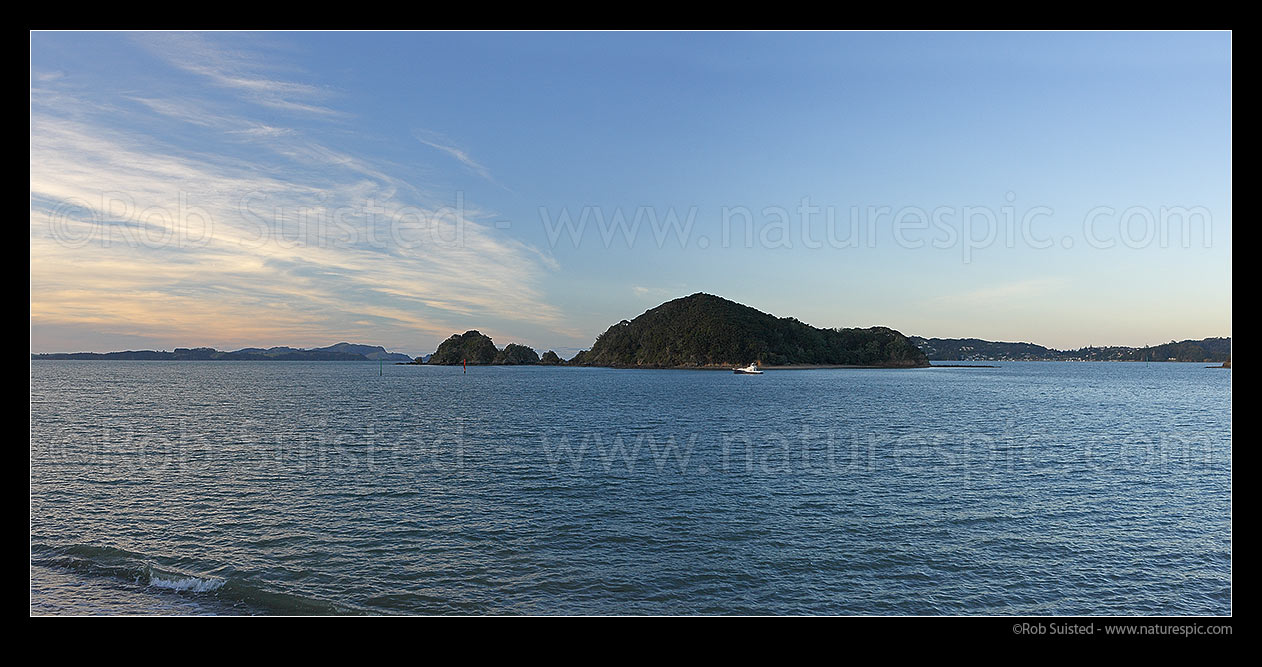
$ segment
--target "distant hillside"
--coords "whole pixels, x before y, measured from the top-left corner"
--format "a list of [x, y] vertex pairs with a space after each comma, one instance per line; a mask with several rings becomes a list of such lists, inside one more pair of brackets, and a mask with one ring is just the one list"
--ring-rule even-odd
[[958, 339], [925, 338], [911, 335], [910, 340], [932, 360], [1048, 360], [1059, 359], [1060, 352], [1035, 344], [1023, 342], [1014, 343], [1004, 342], [995, 342], [972, 338]]
[[403, 362], [408, 361], [412, 358], [405, 354], [388, 352], [384, 347], [355, 344], [343, 342], [324, 348], [318, 348], [323, 351], [338, 352], [353, 354], [361, 354], [370, 361]]
[[574, 365], [626, 367], [694, 367], [743, 365], [753, 362], [769, 365], [925, 366], [928, 362], [924, 354], [899, 332], [884, 327], [836, 329], [816, 328], [792, 318], [778, 318], [750, 307], [713, 295], [698, 293], [667, 302], [629, 321], [625, 320], [612, 326], [598, 337], [590, 350], [582, 352], [569, 362]]
[[293, 354], [318, 354], [345, 355], [349, 358], [359, 356], [371, 361], [404, 362], [410, 361], [411, 357], [405, 354], [388, 352], [384, 347], [341, 342], [327, 347], [307, 349], [298, 349], [287, 347], [276, 347], [264, 349], [256, 348], [246, 348], [230, 353], [222, 354], [260, 354], [265, 356], [276, 357]]
[[930, 360], [938, 361], [953, 360], [994, 360], [1126, 361], [1224, 362], [1231, 358], [1231, 338], [1209, 338], [1198, 340], [1173, 341], [1161, 345], [1135, 348], [1122, 346], [1100, 347], [1086, 347], [1074, 350], [1059, 350], [1023, 342], [1015, 343], [987, 341], [978, 339], [945, 339], [913, 336], [909, 339], [925, 353]]
[[149, 350], [102, 353], [67, 353], [31, 354], [32, 360], [144, 360], [167, 361], [373, 361], [406, 362], [412, 360], [408, 355], [388, 352], [383, 347], [342, 343], [322, 348], [304, 349], [290, 347], [250, 348], [227, 352], [209, 348], [176, 348], [172, 351], [155, 351]]

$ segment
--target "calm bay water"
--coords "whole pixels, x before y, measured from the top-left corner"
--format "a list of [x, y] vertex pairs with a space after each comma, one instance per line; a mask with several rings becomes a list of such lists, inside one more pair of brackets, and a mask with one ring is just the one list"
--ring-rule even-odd
[[49, 361], [31, 363], [31, 609], [32, 613], [223, 614], [331, 613], [670, 614], [1225, 614], [1231, 612], [1231, 371], [1190, 364], [999, 362], [999, 368], [781, 371], [746, 377], [722, 372], [545, 368], [439, 368], [358, 363]]

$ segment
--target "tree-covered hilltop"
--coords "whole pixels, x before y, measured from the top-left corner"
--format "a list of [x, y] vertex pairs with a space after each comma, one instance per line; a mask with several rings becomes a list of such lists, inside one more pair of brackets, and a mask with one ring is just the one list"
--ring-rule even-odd
[[540, 364], [549, 365], [560, 365], [564, 363], [554, 350], [549, 350], [543, 354], [539, 362]]
[[1231, 359], [1231, 337], [1226, 338], [1209, 338], [1198, 340], [1171, 341], [1165, 344], [1149, 347], [1131, 349], [1127, 360], [1210, 362], [1225, 362]]
[[536, 364], [540, 363], [540, 358], [536, 351], [529, 347], [513, 343], [510, 343], [502, 350], [498, 352], [492, 364], [501, 365], [511, 365]]
[[442, 343], [432, 355], [427, 363], [438, 365], [459, 365], [466, 362], [472, 365], [484, 365], [494, 363], [499, 351], [490, 338], [476, 330], [470, 330], [462, 334], [454, 334]]
[[769, 365], [927, 366], [925, 354], [899, 332], [883, 327], [863, 329], [820, 329], [793, 318], [780, 318], [714, 295], [698, 293], [667, 302], [631, 320], [615, 324], [598, 337], [591, 349], [580, 353], [569, 363], [573, 365], [629, 367], [693, 367], [743, 365], [753, 362]]

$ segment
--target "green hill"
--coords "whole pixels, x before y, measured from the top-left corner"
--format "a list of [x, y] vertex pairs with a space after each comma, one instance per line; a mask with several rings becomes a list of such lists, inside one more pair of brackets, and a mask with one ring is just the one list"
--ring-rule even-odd
[[598, 337], [590, 350], [582, 352], [569, 362], [573, 365], [627, 367], [695, 367], [744, 365], [755, 361], [765, 365], [840, 365], [908, 367], [929, 365], [925, 355], [901, 333], [884, 327], [835, 329], [816, 328], [793, 318], [780, 318], [714, 295], [699, 293], [667, 302], [631, 320], [615, 324]]

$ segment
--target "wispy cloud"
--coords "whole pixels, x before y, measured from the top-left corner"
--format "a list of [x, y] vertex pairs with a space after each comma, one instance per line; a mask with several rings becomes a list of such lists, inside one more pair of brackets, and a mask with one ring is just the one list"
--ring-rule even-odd
[[[509, 238], [489, 222], [495, 216], [440, 190], [436, 193], [370, 156], [328, 146], [303, 109], [288, 110], [305, 118], [251, 114], [249, 106], [226, 107], [211, 100], [164, 95], [155, 90], [117, 96], [104, 103], [51, 80], [32, 90], [31, 147], [31, 319], [34, 327], [58, 326], [188, 344], [326, 344], [332, 339], [358, 339], [415, 350], [470, 326], [510, 328], [516, 324], [561, 330], [561, 315], [539, 289], [540, 278], [556, 264], [535, 248]], [[281, 110], [283, 102], [325, 94], [318, 86], [250, 77], [260, 66], [210, 46], [204, 39], [186, 37], [188, 52], [175, 58], [182, 68], [240, 92], [245, 100]]]
[[323, 87], [282, 78], [268, 65], [269, 61], [264, 54], [249, 50], [224, 48], [199, 33], [180, 32], [176, 33], [143, 33], [135, 36], [136, 41], [175, 67], [200, 76], [220, 87], [235, 92], [243, 99], [262, 106], [285, 111], [333, 117], [345, 115], [341, 111], [316, 102], [330, 98], [331, 91]]
[[488, 181], [495, 182], [487, 168], [473, 159], [465, 150], [457, 147], [448, 139], [437, 133], [418, 129], [414, 134], [415, 138], [423, 144], [443, 152], [455, 159], [467, 168]]

